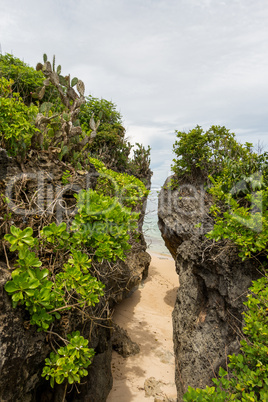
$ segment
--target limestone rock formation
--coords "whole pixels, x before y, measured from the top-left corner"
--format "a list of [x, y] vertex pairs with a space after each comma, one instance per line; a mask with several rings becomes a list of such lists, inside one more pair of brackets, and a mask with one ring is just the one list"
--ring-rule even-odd
[[[64, 393], [64, 386], [56, 384], [52, 390], [48, 382], [41, 375], [44, 364], [44, 360], [52, 350], [50, 336], [42, 332], [38, 332], [29, 323], [29, 316], [23, 307], [12, 308], [11, 299], [4, 289], [5, 283], [10, 280], [11, 270], [7, 265], [5, 253], [9, 252], [3, 241], [3, 237], [6, 232], [4, 213], [1, 213], [0, 230], [0, 398], [1, 402], [62, 402]], [[65, 400], [75, 402], [105, 402], [112, 387], [111, 359], [112, 353], [112, 325], [109, 313], [109, 309], [126, 297], [141, 280], [146, 278], [151, 257], [146, 252], [146, 244], [141, 232], [139, 242], [134, 242], [131, 250], [126, 261], [118, 261], [114, 264], [110, 263], [107, 270], [106, 262], [98, 266], [100, 278], [106, 285], [106, 298], [92, 308], [92, 319], [83, 319], [81, 312], [66, 312], [66, 316], [54, 324], [60, 334], [64, 334], [65, 326], [68, 325], [68, 333], [78, 330], [89, 340], [89, 346], [95, 349], [95, 354], [92, 365], [88, 367], [88, 376], [83, 378], [80, 385], [68, 389]], [[35, 199], [30, 206], [27, 199], [19, 196], [20, 187], [27, 194], [34, 194], [38, 187], [36, 176], [41, 180], [47, 198], [45, 205], [51, 213], [52, 221], [54, 212], [67, 221], [72, 218], [72, 213], [75, 207], [73, 194], [83, 188], [94, 187], [94, 170], [88, 181], [85, 172], [73, 172], [74, 181], [67, 185], [63, 185], [61, 181], [62, 173], [66, 168], [63, 162], [54, 163], [45, 152], [37, 155], [38, 164], [33, 162], [34, 156], [25, 167], [26, 173], [22, 173], [21, 168], [13, 159], [8, 158], [5, 151], [0, 150], [0, 186], [1, 194], [5, 194], [9, 185], [9, 195], [20, 209], [25, 208], [25, 213], [12, 213], [12, 223], [23, 228], [30, 224], [35, 230], [39, 230], [37, 220], [42, 218], [41, 214], [34, 213], [35, 209], [44, 205], [42, 197]], [[68, 206], [69, 215], [65, 217], [60, 207], [55, 203], [50, 206], [47, 201], [49, 199], [52, 191], [51, 200], [58, 194], [60, 200]], [[5, 205], [1, 197], [1, 207], [3, 212]], [[22, 187], [20, 183], [25, 179]]]
[[227, 242], [214, 243], [205, 237], [205, 233], [213, 227], [213, 221], [209, 214], [209, 209], [211, 202], [210, 196], [204, 190], [202, 185], [193, 186], [186, 183], [173, 191], [168, 185], [169, 178], [159, 194], [159, 227], [166, 245], [176, 261], [176, 270], [180, 278], [180, 284], [173, 313], [173, 333], [176, 368], [176, 383], [178, 394], [178, 401], [182, 401], [182, 397], [189, 386], [203, 388], [207, 385], [212, 385], [211, 378], [215, 377], [219, 367], [226, 367], [227, 355], [238, 352], [242, 323], [243, 302], [246, 298], [247, 290], [252, 280], [257, 279], [260, 275], [252, 262], [243, 262], [238, 258], [236, 249]]
[[132, 341], [127, 331], [116, 324], [114, 324], [113, 327], [112, 343], [113, 349], [114, 350], [123, 357], [125, 358], [129, 356], [137, 354], [140, 352], [140, 348], [138, 344], [137, 343]]

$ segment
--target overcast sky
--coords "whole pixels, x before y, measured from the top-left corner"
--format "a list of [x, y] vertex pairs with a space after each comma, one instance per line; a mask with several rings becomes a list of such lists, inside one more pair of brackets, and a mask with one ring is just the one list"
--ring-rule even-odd
[[236, 134], [239, 141], [262, 142], [268, 147], [268, 78], [268, 0], [110, 0], [8, 0], [0, 0], [0, 42], [3, 54], [12, 53], [34, 67], [45, 51], [50, 59], [56, 54], [56, 63], [62, 65], [63, 73], [77, 76], [85, 82], [87, 94], [113, 101], [121, 112], [128, 136], [132, 143], [139, 142], [152, 147], [152, 167], [154, 171], [153, 186], [161, 185], [169, 174], [172, 157], [172, 145], [175, 140], [175, 130], [190, 130], [198, 124], [207, 129], [213, 124], [224, 125]]

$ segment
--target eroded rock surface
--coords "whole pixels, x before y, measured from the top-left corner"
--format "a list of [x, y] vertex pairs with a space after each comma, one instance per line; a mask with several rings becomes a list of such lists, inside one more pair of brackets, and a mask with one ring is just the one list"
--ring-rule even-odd
[[[176, 270], [180, 279], [180, 284], [173, 313], [173, 331], [176, 372], [176, 383], [179, 402], [189, 386], [203, 388], [207, 385], [212, 385], [211, 378], [215, 377], [220, 366], [226, 367], [227, 355], [238, 352], [243, 317], [244, 305], [248, 288], [252, 280], [257, 279], [260, 275], [252, 262], [243, 262], [238, 258], [236, 249], [227, 242], [218, 243], [214, 244], [205, 237], [205, 233], [213, 227], [213, 222], [209, 215], [211, 200], [209, 196], [200, 185], [194, 187], [186, 184], [179, 189], [171, 190], [167, 187], [162, 189], [159, 196], [159, 227], [165, 242], [176, 262]], [[197, 229], [196, 224], [202, 224]]]
[[[69, 388], [65, 400], [75, 402], [105, 402], [112, 387], [111, 359], [112, 353], [112, 325], [109, 313], [110, 308], [123, 299], [148, 275], [148, 270], [151, 258], [146, 252], [146, 244], [141, 233], [138, 242], [134, 242], [126, 260], [108, 264], [108, 263], [99, 264], [97, 268], [99, 277], [105, 284], [106, 297], [92, 309], [91, 319], [85, 319], [81, 312], [67, 312], [59, 322], [55, 322], [55, 330], [63, 336], [73, 331], [79, 330], [82, 335], [89, 340], [89, 346], [95, 349], [95, 354], [92, 365], [88, 369], [88, 376], [83, 378], [80, 385]], [[30, 318], [24, 308], [12, 308], [11, 299], [4, 290], [5, 281], [10, 280], [11, 270], [7, 265], [5, 253], [9, 251], [3, 241], [3, 237], [7, 230], [4, 220], [4, 216], [0, 216], [1, 221], [0, 230], [0, 402], [63, 402], [64, 386], [57, 385], [52, 389], [48, 381], [41, 377], [45, 359], [52, 350], [50, 335], [38, 331], [28, 323]], [[38, 188], [36, 179], [39, 173], [44, 185], [44, 189], [48, 198], [51, 190], [53, 198], [57, 196], [71, 209], [67, 221], [72, 219], [72, 214], [75, 209], [73, 194], [77, 192], [82, 188], [94, 187], [96, 175], [94, 169], [88, 180], [85, 172], [73, 172], [74, 181], [64, 187], [61, 182], [62, 172], [67, 168], [62, 161], [52, 162], [46, 153], [38, 155], [38, 165], [31, 160], [28, 165], [24, 166], [27, 190], [31, 195]], [[9, 185], [9, 198], [16, 198], [15, 203], [20, 208], [25, 208], [25, 214], [14, 213], [12, 217], [13, 223], [23, 229], [30, 223], [34, 230], [38, 230], [39, 220], [35, 224], [36, 217], [41, 211], [33, 212], [37, 205], [33, 200], [32, 205], [27, 205], [27, 199], [20, 199], [20, 195], [16, 190], [23, 178], [21, 168], [15, 161], [7, 157], [6, 152], [0, 150], [0, 190], [4, 195]], [[56, 220], [52, 213], [58, 213], [62, 219], [66, 219], [61, 209], [55, 204], [54, 211], [50, 210], [50, 220]], [[41, 197], [37, 199], [38, 207], [44, 205]], [[3, 199], [0, 207], [4, 210]], [[139, 223], [141, 228], [142, 222], [142, 217]]]
[[137, 354], [140, 352], [140, 348], [138, 344], [137, 343], [132, 341], [127, 332], [127, 331], [122, 328], [116, 324], [113, 325], [112, 345], [113, 349], [119, 354], [123, 357], [125, 358], [129, 356]]

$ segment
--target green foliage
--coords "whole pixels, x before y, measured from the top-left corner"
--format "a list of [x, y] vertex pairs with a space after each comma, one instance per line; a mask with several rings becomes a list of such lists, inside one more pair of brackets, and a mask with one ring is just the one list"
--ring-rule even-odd
[[[214, 196], [214, 202], [210, 212], [215, 219], [214, 229], [205, 236], [217, 241], [224, 239], [231, 241], [237, 246], [239, 255], [243, 260], [254, 257], [260, 263], [260, 267], [264, 268], [263, 257], [267, 257], [268, 239], [268, 153], [258, 155], [252, 151], [252, 144], [247, 143], [243, 146], [236, 141], [233, 134], [224, 127], [213, 126], [206, 132], [198, 126], [188, 133], [176, 132], [179, 139], [173, 147], [177, 157], [172, 168], [178, 179], [183, 176], [191, 179], [200, 177], [209, 184], [208, 191]], [[261, 401], [268, 400], [268, 323], [267, 315], [268, 309], [268, 277], [264, 276], [260, 280], [253, 282], [246, 304], [247, 309], [244, 315], [243, 339], [241, 341], [241, 350], [239, 354], [230, 356], [227, 371], [220, 367], [219, 378], [213, 380], [215, 386], [204, 389], [194, 389], [190, 387], [182, 399], [186, 401]]]
[[188, 176], [194, 178], [201, 177], [205, 179], [210, 175], [215, 175], [220, 174], [226, 159], [236, 160], [238, 163], [246, 155], [251, 152], [252, 144], [248, 143], [244, 146], [240, 145], [235, 139], [235, 135], [223, 126], [213, 126], [205, 132], [198, 124], [194, 129], [190, 130], [188, 133], [184, 132], [176, 131], [178, 140], [173, 146], [173, 151], [177, 157], [173, 161], [172, 170], [178, 178], [182, 176]]
[[[70, 258], [68, 264], [64, 264], [63, 268], [63, 272], [57, 274], [56, 279], [56, 284], [57, 289], [71, 293], [74, 292], [77, 296], [77, 303], [81, 309], [86, 306], [95, 306], [95, 304], [99, 303], [99, 297], [104, 295], [103, 291], [104, 285], [95, 278], [91, 274], [83, 272], [79, 263], [73, 258]], [[84, 262], [83, 266], [84, 270], [86, 265]], [[83, 254], [82, 257], [87, 257], [87, 255]], [[91, 264], [88, 266], [91, 267]]]
[[203, 390], [199, 389], [188, 388], [188, 392], [183, 397], [183, 401], [208, 401], [212, 402], [217, 401], [264, 401], [268, 400], [268, 314], [268, 277], [265, 276], [260, 279], [253, 282], [248, 295], [248, 300], [244, 303], [248, 309], [244, 314], [245, 325], [243, 331], [245, 336], [241, 341], [241, 354], [229, 356], [228, 372], [221, 368], [219, 369], [219, 379], [212, 379], [217, 387], [207, 387]]
[[122, 119], [120, 114], [116, 109], [116, 105], [104, 99], [93, 98], [92, 96], [88, 96], [85, 103], [80, 107], [79, 120], [83, 131], [87, 136], [91, 136], [92, 132], [91, 128], [91, 120], [94, 115], [99, 122], [99, 126], [93, 141], [88, 144], [87, 149], [92, 155], [105, 162], [106, 166], [115, 168], [119, 170], [123, 170], [127, 167], [129, 155], [132, 147], [130, 143], [124, 139], [125, 130], [122, 124]]
[[141, 207], [142, 202], [144, 198], [148, 196], [149, 192], [141, 181], [133, 175], [129, 175], [125, 173], [119, 173], [112, 170], [106, 168], [104, 164], [100, 161], [93, 158], [89, 158], [90, 163], [94, 165], [100, 175], [98, 179], [96, 190], [101, 194], [107, 195], [109, 196], [118, 198], [122, 205], [133, 209], [138, 206]]
[[49, 225], [44, 227], [41, 231], [41, 236], [48, 242], [53, 244], [53, 245], [56, 249], [65, 248], [67, 243], [70, 236], [70, 235], [67, 231], [67, 227], [65, 221], [58, 225], [57, 226], [55, 222], [53, 222]]
[[26, 245], [27, 246], [34, 246], [35, 242], [32, 236], [33, 232], [32, 228], [29, 227], [23, 230], [23, 231], [18, 228], [14, 227], [16, 226], [11, 226], [10, 230], [12, 234], [7, 234], [4, 236], [5, 240], [6, 240], [11, 244], [10, 251], [14, 251], [20, 249], [24, 249]]
[[[121, 171], [129, 171], [141, 179], [149, 173], [149, 160], [150, 149], [145, 150], [139, 143], [134, 151], [134, 158], [130, 161], [130, 153], [133, 146], [124, 138], [125, 130], [122, 124], [122, 117], [112, 102], [90, 96], [84, 97], [85, 88], [83, 82], [75, 77], [71, 79], [69, 75], [65, 76], [61, 75], [61, 66], [55, 67], [55, 55], [51, 64], [45, 54], [43, 58], [44, 63], [38, 63], [35, 70], [20, 60], [8, 54], [4, 56], [0, 54], [0, 79], [13, 79], [9, 84], [8, 92], [3, 89], [3, 85], [0, 81], [0, 122], [0, 145], [8, 150], [10, 156], [16, 156], [19, 162], [24, 162], [29, 148], [47, 150], [51, 147], [61, 148], [57, 154], [60, 160], [70, 161], [76, 166], [84, 166], [87, 152], [104, 162], [106, 166]], [[64, 182], [69, 178], [62, 177]]]
[[[93, 98], [91, 95], [86, 97], [86, 101], [81, 107], [79, 115], [79, 119], [82, 127], [84, 131], [87, 131], [90, 125], [90, 119], [93, 114], [100, 120], [100, 125], [99, 130], [102, 131], [106, 126], [102, 126], [106, 124], [111, 125], [120, 125], [122, 122], [122, 118], [120, 114], [116, 109], [116, 105], [113, 103], [104, 99]], [[124, 129], [121, 130], [124, 132]]]
[[129, 231], [135, 230], [137, 226], [137, 221], [139, 214], [133, 212], [129, 209], [125, 207], [115, 198], [103, 195], [91, 189], [87, 190], [82, 190], [76, 197], [78, 201], [77, 205], [78, 211], [73, 221], [71, 228], [73, 232], [73, 242], [78, 245], [84, 244], [91, 249], [98, 261], [107, 260], [125, 259], [125, 252], [131, 248], [128, 242], [129, 238]]
[[[65, 222], [58, 225], [54, 222], [42, 228], [38, 226], [38, 238], [33, 237], [33, 229], [29, 227], [23, 230], [11, 225], [10, 233], [5, 235], [5, 239], [10, 245], [10, 252], [15, 253], [16, 262], [9, 281], [5, 285], [5, 290], [11, 296], [13, 308], [19, 306], [26, 309], [31, 325], [35, 325], [38, 331], [45, 331], [51, 334], [58, 335], [49, 331], [55, 320], [61, 319], [61, 315], [72, 309], [80, 309], [84, 315], [88, 314], [88, 307], [95, 306], [104, 294], [104, 286], [96, 277], [96, 265], [94, 261], [125, 259], [126, 253], [130, 248], [130, 233], [136, 231], [139, 214], [134, 212], [141, 206], [142, 199], [148, 195], [147, 189], [137, 178], [107, 169], [101, 162], [94, 160], [98, 165], [100, 176], [95, 190], [81, 191], [78, 197], [78, 212], [69, 231]], [[0, 56], [0, 145], [7, 150], [8, 154], [22, 163], [26, 162], [28, 152], [31, 148], [49, 152], [51, 157], [56, 154], [60, 160], [75, 162], [75, 167], [85, 171], [89, 165], [88, 153], [96, 155], [108, 165], [120, 170], [130, 169], [129, 156], [132, 146], [124, 138], [125, 130], [122, 124], [121, 116], [112, 102], [88, 97], [84, 106], [84, 83], [75, 77], [61, 76], [61, 66], [55, 66], [55, 56], [52, 63], [48, 62], [47, 55], [42, 56], [44, 63], [37, 63], [36, 71], [11, 55]], [[42, 375], [50, 380], [51, 385], [65, 381], [69, 383], [79, 382], [82, 377], [87, 375], [87, 368], [94, 354], [93, 350], [87, 347], [88, 342], [79, 333], [75, 333], [66, 340], [57, 335], [66, 344], [56, 352], [52, 352]], [[138, 146], [133, 167], [138, 175], [149, 161], [149, 152]], [[72, 176], [68, 169], [62, 175], [62, 185], [68, 184]], [[11, 216], [4, 215], [5, 223]], [[35, 151], [30, 154], [36, 155]]]
[[[91, 155], [101, 160], [109, 167], [115, 168], [122, 171], [127, 167], [130, 152], [132, 147], [131, 144], [118, 134], [118, 129], [106, 123], [105, 123], [102, 130], [99, 129], [93, 142], [90, 143], [87, 148]], [[86, 133], [90, 136], [90, 131]]]
[[[0, 55], [0, 77], [6, 78], [8, 80], [12, 80], [12, 92], [18, 93], [24, 103], [29, 107], [32, 102], [37, 103], [34, 97], [34, 93], [42, 88], [44, 79], [43, 75], [41, 71], [37, 71], [19, 59], [10, 54]], [[59, 98], [57, 93], [54, 88], [50, 85], [45, 94], [43, 100], [45, 102], [53, 102], [53, 104], [59, 104]]]
[[249, 201], [249, 206], [243, 206], [239, 205], [239, 200], [234, 199], [230, 194], [225, 203], [230, 206], [230, 209], [222, 213], [218, 207], [214, 205], [211, 210], [215, 217], [216, 222], [212, 231], [207, 234], [208, 237], [217, 241], [224, 239], [229, 239], [239, 248], [239, 255], [243, 260], [256, 256], [267, 255], [268, 239], [268, 188], [257, 191], [254, 195], [249, 194], [245, 196], [245, 201]]
[[151, 148], [149, 145], [147, 149], [141, 144], [139, 143], [135, 143], [136, 147], [134, 150], [134, 154], [131, 162], [130, 163], [131, 168], [134, 174], [138, 177], [143, 177], [149, 174], [150, 170], [150, 162], [151, 162], [150, 158], [150, 154]]
[[[36, 243], [34, 239], [30, 236], [27, 237], [28, 243], [18, 241], [16, 249], [19, 250], [19, 258], [17, 261], [18, 268], [12, 272], [12, 280], [7, 282], [4, 289], [12, 296], [12, 302], [14, 309], [18, 304], [24, 305], [29, 312], [31, 317], [30, 324], [39, 326], [39, 330], [47, 330], [55, 318], [60, 318], [60, 315], [56, 311], [51, 314], [47, 311], [54, 309], [56, 304], [56, 294], [52, 291], [53, 283], [48, 280], [49, 270], [40, 268], [42, 264], [37, 257], [36, 254], [28, 249], [28, 244], [32, 245]], [[23, 232], [27, 231], [30, 232], [31, 228], [27, 228], [23, 231], [13, 226], [11, 228], [14, 233], [15, 230], [20, 231], [21, 239], [23, 236]], [[11, 242], [14, 240], [9, 235], [5, 235], [5, 239]]]
[[[31, 317], [30, 324], [39, 326], [39, 330], [47, 330], [55, 318], [60, 319], [59, 311], [63, 311], [72, 307], [72, 305], [77, 305], [81, 307], [94, 305], [99, 302], [99, 297], [103, 295], [103, 289], [104, 285], [100, 282], [88, 272], [91, 265], [88, 256], [79, 251], [74, 250], [70, 253], [70, 257], [67, 264], [63, 265], [63, 272], [59, 272], [52, 276], [48, 269], [41, 269], [42, 264], [35, 252], [31, 251], [30, 247], [38, 246], [38, 241], [32, 237], [33, 232], [31, 228], [27, 228], [22, 231], [14, 226], [11, 226], [11, 234], [6, 234], [5, 239], [11, 244], [10, 251], [18, 251], [17, 267], [12, 273], [12, 280], [7, 282], [4, 289], [12, 296], [13, 308], [19, 304], [24, 305], [29, 312]], [[58, 227], [54, 222], [42, 229], [41, 234], [43, 237], [43, 247], [47, 243], [52, 244], [55, 250], [64, 248], [68, 250], [74, 244], [69, 241], [70, 234], [66, 231], [66, 225], [63, 221]], [[69, 299], [74, 297], [73, 302]]]
[[31, 103], [31, 95], [36, 89], [38, 87], [42, 86], [43, 76], [41, 72], [37, 72], [34, 68], [30, 67], [19, 59], [10, 54], [2, 55], [0, 53], [0, 78], [3, 77], [8, 80], [12, 80], [12, 92], [18, 93], [24, 103], [28, 105]]
[[32, 105], [28, 107], [25, 105], [20, 97], [18, 93], [12, 93], [10, 89], [13, 81], [8, 81], [4, 78], [0, 78], [1, 95], [5, 95], [0, 97], [0, 141], [1, 147], [5, 148], [10, 156], [15, 156], [22, 162], [25, 158], [26, 154], [31, 144], [31, 139], [37, 130], [34, 124], [35, 119], [38, 112], [38, 108]]
[[81, 378], [88, 375], [87, 367], [92, 363], [92, 359], [94, 355], [94, 350], [88, 347], [88, 341], [84, 337], [80, 335], [79, 330], [71, 334], [67, 335], [68, 341], [66, 345], [58, 349], [57, 353], [51, 352], [49, 358], [45, 359], [45, 366], [42, 373], [42, 376], [49, 380], [52, 388], [55, 383], [60, 384], [67, 380], [70, 385], [76, 382], [80, 383]]
[[239, 256], [244, 260], [253, 256], [259, 256], [267, 255], [268, 237], [268, 179], [267, 168], [268, 154], [257, 155], [245, 152], [244, 159], [237, 162], [229, 159], [223, 167], [222, 173], [215, 178], [210, 176], [212, 186], [209, 191], [214, 197], [215, 203], [211, 209], [211, 212], [215, 219], [215, 224], [213, 230], [206, 236], [217, 241], [223, 239], [229, 239], [239, 248]]

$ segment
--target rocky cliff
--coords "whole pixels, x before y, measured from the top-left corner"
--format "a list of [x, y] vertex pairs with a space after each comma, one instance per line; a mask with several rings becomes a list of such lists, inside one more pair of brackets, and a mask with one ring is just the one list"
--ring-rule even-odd
[[[7, 402], [83, 401], [98, 402], [105, 401], [112, 386], [111, 361], [113, 325], [110, 318], [110, 310], [114, 304], [120, 302], [143, 279], [147, 276], [150, 259], [142, 233], [139, 234], [139, 242], [132, 242], [132, 247], [125, 261], [118, 261], [114, 263], [103, 263], [96, 266], [98, 278], [106, 285], [105, 295], [95, 307], [90, 308], [86, 317], [80, 311], [63, 314], [61, 319], [51, 331], [57, 330], [58, 334], [64, 335], [73, 331], [79, 330], [84, 337], [89, 340], [89, 347], [94, 348], [96, 353], [92, 364], [88, 369], [88, 375], [76, 386], [70, 387], [64, 400], [64, 386], [56, 384], [53, 390], [47, 381], [40, 376], [44, 365], [44, 360], [52, 350], [53, 343], [50, 335], [43, 332], [36, 332], [36, 328], [30, 325], [28, 312], [22, 307], [12, 308], [11, 299], [4, 289], [5, 282], [10, 279], [13, 266], [13, 261], [3, 240], [3, 236], [8, 231], [7, 220], [12, 219], [11, 223], [23, 228], [30, 224], [37, 231], [48, 221], [53, 221], [55, 216], [68, 222], [71, 218], [75, 207], [73, 194], [83, 188], [94, 187], [96, 172], [93, 167], [88, 180], [86, 172], [73, 172], [71, 183], [65, 186], [61, 183], [62, 172], [67, 168], [62, 161], [52, 162], [48, 154], [33, 155], [32, 160], [22, 168], [12, 159], [8, 158], [5, 151], [1, 149], [0, 156], [1, 221], [0, 230], [0, 366], [0, 401]], [[3, 195], [8, 195], [13, 202], [11, 216], [5, 216], [4, 212], [6, 207]], [[7, 264], [7, 255], [11, 264]], [[33, 194], [40, 194], [36, 199]], [[141, 229], [142, 220], [139, 224]], [[45, 200], [41, 198], [46, 195]]]
[[210, 195], [205, 192], [203, 184], [199, 183], [192, 185], [188, 183], [181, 183], [179, 187], [173, 190], [169, 186], [170, 178], [168, 178], [159, 195], [158, 213], [159, 217], [159, 227], [166, 245], [176, 262], [176, 270], [179, 276], [180, 284], [173, 313], [173, 333], [176, 368], [176, 383], [178, 394], [178, 401], [182, 401], [182, 396], [189, 386], [203, 388], [207, 385], [212, 385], [211, 378], [215, 377], [220, 366], [226, 367], [227, 355], [238, 352], [242, 323], [243, 302], [246, 298], [247, 290], [253, 280], [259, 278], [260, 274], [252, 262], [243, 262], [238, 258], [236, 249], [227, 242], [215, 243], [207, 239], [205, 235], [213, 226], [213, 220], [209, 214], [209, 209], [212, 202]]

